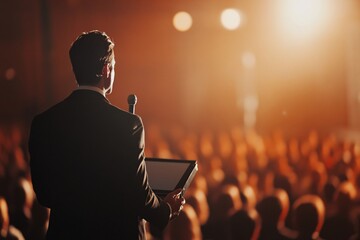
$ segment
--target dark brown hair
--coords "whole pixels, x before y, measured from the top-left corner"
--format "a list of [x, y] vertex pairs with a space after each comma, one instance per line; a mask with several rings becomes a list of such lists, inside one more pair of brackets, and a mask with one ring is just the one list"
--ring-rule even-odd
[[113, 61], [114, 55], [114, 44], [106, 33], [96, 30], [91, 31], [83, 33], [73, 42], [69, 51], [69, 54], [74, 73], [77, 81], [79, 85], [94, 85], [98, 83], [102, 76], [102, 69], [105, 64], [109, 64]]

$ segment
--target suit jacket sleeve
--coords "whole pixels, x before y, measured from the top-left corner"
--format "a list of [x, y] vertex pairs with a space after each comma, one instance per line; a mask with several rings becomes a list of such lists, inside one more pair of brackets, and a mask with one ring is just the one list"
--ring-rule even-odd
[[38, 201], [44, 206], [51, 208], [52, 204], [52, 174], [50, 162], [48, 159], [50, 157], [48, 152], [49, 150], [49, 133], [47, 130], [47, 125], [45, 122], [41, 121], [41, 117], [38, 116], [33, 119], [30, 132], [29, 143], [30, 163], [31, 175], [33, 187], [37, 197]]
[[133, 132], [135, 148], [137, 148], [137, 162], [136, 173], [138, 182], [138, 186], [140, 205], [139, 216], [145, 219], [152, 224], [158, 227], [160, 230], [165, 228], [170, 218], [171, 210], [169, 205], [161, 200], [158, 199], [149, 185], [145, 162], [144, 147], [145, 147], [144, 132], [144, 128], [140, 117], [138, 117], [134, 127], [133, 128]]

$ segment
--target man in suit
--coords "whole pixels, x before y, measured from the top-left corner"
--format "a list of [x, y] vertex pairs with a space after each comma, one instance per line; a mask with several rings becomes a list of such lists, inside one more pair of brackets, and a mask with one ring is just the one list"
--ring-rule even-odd
[[168, 195], [162, 200], [155, 195], [149, 185], [144, 159], [144, 128], [140, 117], [122, 110], [110, 104], [106, 97], [112, 90], [115, 72], [114, 44], [106, 34], [95, 30], [81, 34], [73, 43], [69, 52], [74, 74], [79, 87], [64, 100], [34, 118], [32, 123], [29, 141], [30, 163], [33, 186], [38, 200], [42, 205], [51, 209], [47, 239], [145, 239], [144, 219], [158, 229], [164, 229], [168, 222], [179, 214], [185, 202], [184, 198], [180, 195], [181, 189], [176, 190]]

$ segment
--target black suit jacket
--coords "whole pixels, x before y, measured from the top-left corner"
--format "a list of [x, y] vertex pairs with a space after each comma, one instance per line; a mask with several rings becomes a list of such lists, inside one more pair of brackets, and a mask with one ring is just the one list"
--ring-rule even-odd
[[143, 218], [163, 230], [169, 220], [170, 210], [168, 205], [157, 198], [148, 184], [147, 174], [144, 159], [144, 128], [140, 117], [117, 108], [109, 103], [107, 99], [97, 92], [88, 90], [76, 90], [66, 99], [33, 119], [29, 141], [30, 163], [33, 185], [38, 201], [43, 205], [51, 209], [49, 227], [47, 234], [47, 239], [144, 239], [144, 229]]

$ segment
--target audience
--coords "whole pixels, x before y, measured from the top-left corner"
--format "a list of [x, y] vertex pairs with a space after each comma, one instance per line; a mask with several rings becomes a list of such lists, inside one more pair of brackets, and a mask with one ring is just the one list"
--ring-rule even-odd
[[[206, 240], [227, 239], [317, 239], [338, 240], [359, 239], [360, 179], [360, 143], [355, 140], [341, 139], [332, 132], [322, 135], [314, 129], [304, 136], [287, 136], [280, 131], [262, 135], [253, 130], [244, 132], [239, 126], [229, 129], [215, 130], [205, 129], [198, 132], [189, 132], [179, 127], [162, 128], [154, 124], [146, 124], [147, 128], [147, 141], [146, 156], [181, 159], [194, 159], [198, 161], [199, 170], [185, 196], [187, 203], [179, 217], [170, 223], [163, 234], [154, 237], [150, 230], [147, 235], [149, 239], [202, 239]], [[32, 190], [29, 172], [26, 129], [19, 124], [0, 125], [0, 213], [1, 239], [44, 239], [49, 219], [49, 210], [39, 205]]]

